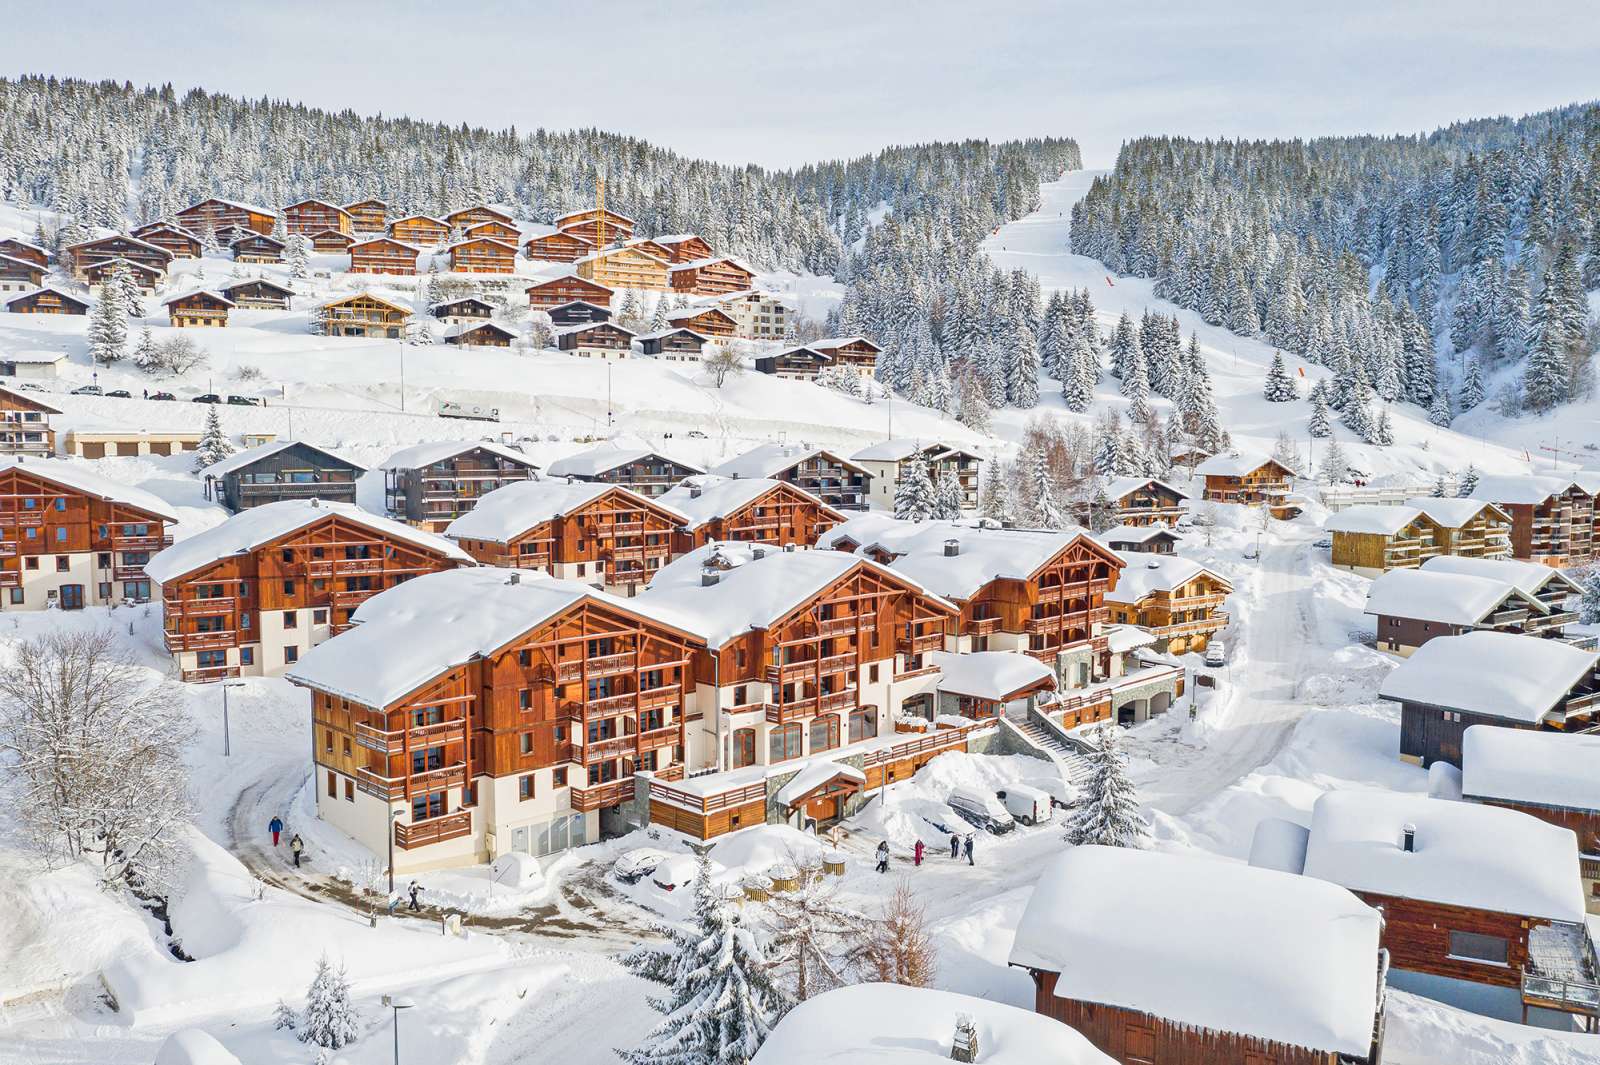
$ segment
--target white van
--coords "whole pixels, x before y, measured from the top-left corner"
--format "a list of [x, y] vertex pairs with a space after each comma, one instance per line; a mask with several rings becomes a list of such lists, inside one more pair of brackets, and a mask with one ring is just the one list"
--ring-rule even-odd
[[1038, 788], [1019, 783], [1010, 785], [998, 791], [997, 796], [1011, 815], [1023, 825], [1030, 826], [1050, 821], [1052, 814], [1052, 801], [1050, 795]]
[[1211, 640], [1205, 650], [1203, 662], [1208, 667], [1222, 667], [1226, 662], [1226, 646], [1224, 642], [1219, 640]]
[[947, 800], [949, 806], [966, 821], [993, 834], [999, 835], [1011, 831], [1015, 826], [1015, 820], [994, 794], [980, 789], [958, 787], [953, 789]]

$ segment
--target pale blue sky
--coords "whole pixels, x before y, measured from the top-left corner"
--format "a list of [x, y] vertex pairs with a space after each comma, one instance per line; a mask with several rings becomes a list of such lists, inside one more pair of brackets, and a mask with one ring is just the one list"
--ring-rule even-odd
[[787, 4], [714, 0], [536, 2], [372, 0], [110, 3], [73, 3], [69, 17], [3, 18], [0, 69], [176, 85], [497, 128], [592, 126], [640, 136], [688, 155], [777, 166], [861, 154], [888, 144], [969, 137], [1075, 136], [1091, 166], [1109, 164], [1123, 138], [1146, 133], [1267, 137], [1362, 132], [1415, 132], [1462, 118], [1527, 112], [1600, 95], [1600, 22], [1594, 4], [1553, 0], [1296, 4], [1287, 0], [1085, 3], [801, 0]]

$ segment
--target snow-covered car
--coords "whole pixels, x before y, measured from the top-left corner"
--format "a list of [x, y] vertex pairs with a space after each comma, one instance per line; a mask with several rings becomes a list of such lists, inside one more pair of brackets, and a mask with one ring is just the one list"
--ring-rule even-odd
[[1016, 823], [1011, 814], [993, 793], [975, 788], [959, 787], [953, 789], [947, 799], [947, 804], [963, 819], [975, 826], [996, 835], [1004, 834], [1014, 829]]
[[637, 848], [624, 853], [613, 865], [612, 870], [617, 879], [625, 883], [633, 884], [654, 872], [659, 865], [670, 857], [667, 853], [653, 848]]
[[1242, 557], [1247, 560], [1257, 560], [1259, 557], [1259, 551], [1255, 546], [1251, 546], [1244, 549], [1242, 553]]
[[671, 892], [680, 887], [685, 887], [693, 883], [698, 871], [698, 865], [694, 856], [687, 854], [667, 856], [658, 863], [650, 873], [650, 878], [655, 885], [664, 891]]
[[1331, 549], [1332, 545], [1332, 539], [1328, 536], [1323, 536], [1313, 542], [1313, 547], [1317, 549]]
[[1207, 645], [1203, 660], [1205, 665], [1209, 667], [1222, 667], [1226, 662], [1226, 646], [1224, 642], [1219, 640], [1212, 640]]
[[1051, 820], [1053, 805], [1052, 797], [1043, 790], [1017, 782], [997, 791], [996, 795], [1010, 814], [1023, 825], [1030, 826]]
[[21, 391], [44, 392], [48, 391], [43, 386], [30, 382], [23, 382], [18, 387]]

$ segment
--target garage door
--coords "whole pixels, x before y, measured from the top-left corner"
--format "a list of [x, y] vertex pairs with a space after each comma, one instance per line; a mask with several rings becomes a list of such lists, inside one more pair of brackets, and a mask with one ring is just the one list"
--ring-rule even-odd
[[120, 456], [137, 456], [139, 453], [139, 446], [137, 442], [120, 442], [115, 445], [115, 453]]
[[81, 445], [83, 457], [90, 459], [96, 459], [105, 457], [106, 453], [106, 445], [102, 442], [85, 442]]
[[154, 455], [171, 455], [173, 446], [171, 442], [157, 441], [150, 442], [150, 453]]

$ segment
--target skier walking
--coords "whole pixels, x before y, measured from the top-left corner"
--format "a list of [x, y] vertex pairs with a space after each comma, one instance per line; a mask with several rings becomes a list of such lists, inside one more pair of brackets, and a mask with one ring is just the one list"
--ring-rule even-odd
[[420, 884], [413, 879], [408, 886], [407, 891], [410, 900], [409, 905], [409, 909], [413, 911], [420, 911], [419, 898], [420, 893], [424, 890]]
[[970, 834], [966, 836], [964, 846], [964, 853], [969, 865], [975, 865], [974, 856], [974, 834]]
[[291, 838], [289, 845], [293, 856], [294, 867], [299, 868], [301, 864], [301, 857], [304, 847], [303, 841], [298, 833]]
[[950, 855], [953, 860], [959, 859], [960, 855], [961, 839], [959, 835], [952, 834], [950, 842]]
[[882, 840], [877, 849], [877, 861], [876, 870], [879, 874], [888, 872], [890, 854], [889, 846], [886, 840]]
[[279, 846], [280, 835], [283, 830], [284, 825], [280, 817], [275, 815], [270, 821], [268, 827], [272, 837], [272, 842], [274, 847]]
[[924, 840], [918, 838], [915, 843], [914, 848], [914, 867], [920, 867], [923, 861], [925, 848]]

